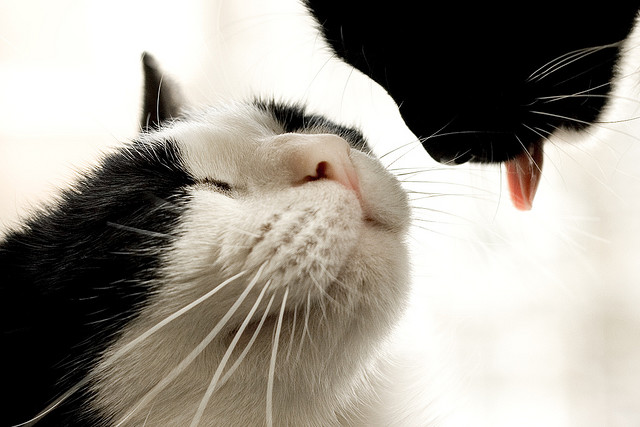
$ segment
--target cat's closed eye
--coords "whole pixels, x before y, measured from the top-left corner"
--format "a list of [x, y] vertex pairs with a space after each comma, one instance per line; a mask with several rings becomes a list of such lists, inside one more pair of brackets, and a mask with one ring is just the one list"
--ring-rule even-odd
[[202, 183], [207, 185], [211, 187], [213, 189], [220, 192], [227, 194], [231, 193], [231, 192], [233, 188], [229, 183], [217, 180], [210, 178], [206, 178], [202, 180]]

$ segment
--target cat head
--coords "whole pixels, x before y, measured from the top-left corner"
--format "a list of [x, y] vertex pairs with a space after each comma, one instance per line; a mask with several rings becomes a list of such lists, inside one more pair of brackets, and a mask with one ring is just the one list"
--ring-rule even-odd
[[[269, 101], [232, 102], [199, 110], [188, 110], [151, 57], [143, 56], [146, 85], [140, 137], [128, 155], [162, 159], [187, 177], [188, 183], [161, 196], [163, 208], [180, 212], [170, 220], [165, 244], [155, 249], [159, 267], [146, 279], [151, 291], [132, 321], [127, 323], [117, 340], [110, 345], [90, 375], [97, 379], [92, 387], [94, 408], [114, 420], [143, 420], [150, 414], [153, 422], [186, 421], [214, 418], [240, 424], [276, 419], [294, 423], [333, 419], [363, 397], [354, 391], [367, 388], [364, 381], [384, 338], [401, 313], [407, 290], [407, 264], [404, 240], [409, 221], [407, 199], [399, 184], [368, 151], [367, 143], [358, 131], [305, 112], [303, 108]], [[126, 224], [116, 224], [120, 231], [134, 228]], [[150, 223], [163, 218], [159, 213]]]

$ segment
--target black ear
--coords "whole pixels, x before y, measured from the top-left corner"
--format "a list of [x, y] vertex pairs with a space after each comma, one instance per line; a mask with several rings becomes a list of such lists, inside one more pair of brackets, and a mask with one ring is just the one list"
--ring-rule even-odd
[[165, 77], [156, 60], [149, 54], [145, 52], [142, 55], [142, 59], [144, 75], [144, 90], [142, 112], [140, 120], [140, 125], [143, 132], [159, 129], [165, 122], [179, 116], [181, 104], [177, 90], [169, 79]]

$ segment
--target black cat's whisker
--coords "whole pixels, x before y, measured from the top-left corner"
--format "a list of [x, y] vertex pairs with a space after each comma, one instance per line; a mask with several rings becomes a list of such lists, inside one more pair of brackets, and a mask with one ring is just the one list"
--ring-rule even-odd
[[414, 191], [416, 192], [407, 192], [409, 193], [418, 194], [418, 196], [410, 197], [409, 201], [413, 203], [418, 201], [423, 200], [434, 198], [447, 197], [457, 197], [470, 198], [483, 201], [491, 201], [492, 199], [488, 197], [482, 197], [478, 195], [474, 194], [470, 194], [466, 193], [467, 194], [445, 193], [438, 193], [420, 192]]
[[417, 149], [423, 149], [422, 145], [418, 141], [414, 141], [414, 142], [406, 144], [403, 146], [398, 148], [407, 148], [406, 151], [405, 151], [389, 163], [384, 165], [385, 169], [389, 168], [394, 164], [405, 157], [406, 156], [413, 151]]
[[275, 372], [276, 360], [283, 321], [285, 309], [289, 291], [289, 287], [286, 287], [282, 301], [275, 332], [272, 345], [272, 351], [269, 365], [266, 402], [266, 423], [268, 427], [273, 427], [273, 390], [275, 378]]
[[420, 206], [412, 206], [411, 209], [423, 210], [439, 214], [450, 216], [461, 219], [469, 221], [471, 221], [470, 219], [462, 217], [462, 216], [455, 214], [454, 213], [430, 207]]
[[590, 48], [582, 48], [574, 51], [566, 52], [551, 60], [544, 64], [533, 72], [525, 81], [528, 82], [536, 80], [542, 75], [546, 73], [549, 69], [555, 67], [559, 63], [565, 62], [576, 55], [578, 55]]
[[[522, 126], [529, 130], [541, 138], [546, 141], [555, 145], [553, 146], [559, 146], [552, 142], [549, 137], [553, 134], [553, 131], [549, 131], [541, 128], [533, 128], [524, 123], [523, 122]], [[556, 170], [560, 173], [560, 170], [553, 161], [551, 163]], [[553, 127], [554, 131], [558, 129], [548, 124], [547, 125]], [[561, 150], [563, 148], [559, 147]], [[562, 174], [559, 175], [562, 176]]]
[[410, 197], [410, 202], [415, 202], [419, 200], [423, 200], [427, 199], [445, 197], [457, 197], [468, 198], [485, 201], [493, 199], [489, 196], [495, 196], [495, 192], [487, 189], [481, 189], [486, 194], [482, 195], [473, 193], [439, 193], [426, 191], [410, 190], [405, 190]]
[[[438, 171], [443, 171], [448, 169], [444, 168], [387, 168], [388, 171], [393, 173], [395, 177], [400, 177], [412, 175], [416, 175], [422, 173], [426, 173]], [[400, 170], [405, 170], [405, 172], [395, 172]]]
[[[453, 122], [453, 119], [452, 119], [440, 128], [425, 138], [420, 138], [399, 146], [387, 152], [380, 156], [379, 155], [379, 160], [381, 160], [388, 155], [393, 153], [399, 150], [411, 145], [418, 144], [422, 145], [426, 141], [435, 137], [441, 134], [441, 132]], [[386, 170], [391, 170], [390, 167], [393, 163], [385, 166]], [[399, 157], [402, 158], [406, 153]], [[413, 148], [408, 151], [410, 152]]]
[[[585, 93], [588, 91], [578, 92], [579, 93], [565, 95], [545, 96], [536, 98], [536, 100], [544, 101], [544, 103], [551, 103], [571, 98], [596, 98], [613, 99], [630, 102], [636, 104], [640, 104], [640, 100], [628, 97], [612, 94], [593, 94]], [[589, 90], [599, 88], [595, 87]]]
[[[591, 152], [579, 146], [574, 146], [575, 148], [580, 150], [594, 160], [594, 162], [599, 169], [601, 176], [606, 176], [605, 171], [601, 168], [600, 164]], [[591, 170], [586, 168], [588, 174], [605, 188], [609, 189], [614, 196], [619, 198], [619, 196], [612, 191], [610, 186], [595, 174]], [[562, 144], [554, 144], [555, 147], [563, 152], [567, 157], [572, 158], [571, 154], [564, 148]], [[550, 137], [546, 137], [541, 133], [536, 131], [525, 125], [529, 129], [546, 140], [550, 142]], [[556, 170], [561, 171], [560, 167], [556, 167]], [[547, 133], [551, 136], [551, 131]], [[588, 133], [586, 130], [582, 132]], [[577, 163], [579, 161], [574, 159]], [[562, 175], [560, 172], [560, 177]]]
[[569, 121], [585, 125], [600, 125], [604, 129], [618, 133], [631, 138], [637, 141], [640, 141], [640, 137], [637, 136], [619, 129], [612, 128], [603, 126], [601, 125], [608, 124], [613, 124], [631, 120], [635, 120], [636, 118], [622, 121], [594, 121], [593, 123], [566, 116], [550, 113], [534, 110], [530, 110], [531, 113], [541, 115], [558, 118]]
[[534, 72], [527, 78], [526, 82], [538, 82], [544, 79], [550, 75], [573, 63], [578, 61], [593, 54], [601, 51], [605, 49], [619, 47], [622, 42], [617, 42], [610, 44], [579, 49], [564, 54], [545, 64]]
[[569, 98], [584, 97], [591, 97], [593, 98], [598, 97], [603, 98], [607, 98], [611, 95], [599, 94], [588, 93], [608, 86], [610, 86], [611, 82], [607, 82], [597, 86], [593, 86], [581, 91], [576, 92], [572, 94], [566, 94], [547, 96], [542, 96], [534, 98], [537, 101], [545, 101], [545, 103], [550, 103]]
[[433, 219], [429, 219], [423, 218], [414, 217], [413, 216], [412, 221], [418, 221], [424, 223], [442, 224], [445, 225], [459, 225], [457, 223]]
[[[442, 167], [424, 168], [413, 167], [407, 168], [387, 169], [395, 175], [400, 182], [412, 182], [412, 177], [420, 175], [451, 171], [452, 167], [449, 165], [443, 165]], [[471, 165], [467, 165], [465, 168], [465, 173], [472, 177], [477, 176], [486, 176], [486, 168], [481, 167], [479, 166], [475, 167]], [[438, 184], [441, 181], [431, 181]], [[402, 172], [395, 172], [400, 171]]]
[[460, 187], [472, 190], [476, 190], [481, 192], [490, 193], [492, 192], [490, 190], [465, 183], [459, 183], [447, 181], [422, 180], [421, 180], [403, 180], [402, 183], [409, 184], [429, 184], [441, 186], [450, 186], [454, 188], [458, 188]]
[[[381, 160], [385, 157], [393, 153], [402, 149], [420, 142], [420, 140], [413, 140], [409, 142], [396, 147], [389, 151], [379, 156], [378, 159]], [[389, 167], [385, 167], [385, 169], [390, 170], [390, 168]]]
[[518, 136], [519, 135], [515, 134], [513, 135], [523, 149], [524, 152], [527, 156], [529, 160], [535, 167], [538, 171], [540, 173], [542, 173], [541, 165], [538, 164], [534, 159], [529, 151], [526, 146]]
[[191, 422], [190, 427], [197, 427], [201, 420], [207, 405], [216, 388], [216, 387], [224, 369], [242, 334], [251, 320], [271, 283], [270, 279], [263, 287], [255, 302], [236, 333], [233, 339], [219, 363], [206, 391]]
[[260, 267], [253, 278], [238, 298], [221, 319], [217, 323], [205, 338], [175, 367], [161, 380], [139, 400], [127, 414], [115, 423], [116, 426], [120, 426], [140, 408], [148, 404], [186, 369], [190, 366], [193, 361], [197, 358], [214, 339], [235, 313], [248, 294], [258, 281], [263, 270], [267, 263], [266, 261]]
[[290, 356], [293, 347], [293, 343], [295, 335], [297, 322], [297, 312], [298, 308], [296, 305], [294, 308], [292, 323], [291, 321], [292, 326], [290, 334], [290, 337], [287, 352], [285, 359], [288, 363]]

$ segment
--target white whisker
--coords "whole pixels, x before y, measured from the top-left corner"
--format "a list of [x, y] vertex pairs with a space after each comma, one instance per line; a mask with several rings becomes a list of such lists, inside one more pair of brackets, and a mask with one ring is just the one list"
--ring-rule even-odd
[[289, 361], [290, 356], [292, 348], [296, 330], [297, 318], [297, 311], [298, 307], [297, 306], [293, 308], [295, 309], [294, 310], [292, 322], [292, 329], [290, 335], [289, 343], [286, 357], [286, 361]]
[[[247, 273], [248, 269], [235, 275], [224, 281], [210, 291], [176, 312], [166, 318], [121, 348], [102, 363], [104, 367], [108, 367], [114, 362], [125, 354], [131, 351], [133, 348], [163, 327], [174, 320], [183, 315], [198, 305], [205, 301], [218, 292], [231, 282]], [[259, 274], [263, 268], [261, 267], [258, 272]]]
[[575, 50], [564, 54], [545, 64], [529, 76], [528, 81], [539, 81], [567, 66], [588, 56], [608, 48], [619, 47], [621, 42]]
[[278, 346], [287, 298], [288, 296], [289, 288], [287, 287], [284, 294], [277, 323], [276, 330], [272, 346], [272, 350], [268, 376], [266, 403], [266, 423], [268, 427], [273, 427], [273, 391], [275, 375], [275, 368]]
[[637, 118], [633, 118], [620, 121], [608, 121], [606, 122], [602, 121], [598, 121], [590, 122], [566, 116], [545, 112], [534, 110], [529, 111], [535, 114], [553, 117], [558, 118], [569, 121], [572, 121], [576, 123], [587, 125], [600, 125], [602, 128], [620, 133], [621, 134], [632, 138], [636, 140], [640, 140], [640, 138], [636, 136], [618, 129], [614, 129], [607, 127], [601, 125], [606, 124], [612, 124], [627, 121], [635, 120]]
[[269, 313], [272, 304], [275, 298], [275, 294], [273, 294], [267, 306], [259, 323], [250, 340], [238, 358], [221, 379], [219, 383], [221, 387], [228, 380], [238, 367], [245, 358], [257, 337]]
[[223, 317], [218, 322], [210, 332], [186, 357], [136, 403], [131, 411], [128, 413], [115, 424], [117, 426], [122, 425], [139, 408], [144, 406], [150, 402], [184, 371], [202, 352], [213, 340], [237, 310], [240, 305], [254, 286], [258, 280], [266, 263], [263, 263], [251, 281], [242, 293]]
[[309, 324], [311, 304], [311, 295], [309, 290], [307, 293], [307, 299], [305, 307], [305, 316], [304, 320], [303, 327], [296, 357], [296, 364], [299, 360], [301, 355], [305, 337], [308, 337], [311, 345], [315, 345], [311, 336], [309, 328]]
[[199, 423], [203, 415], [207, 405], [212, 395], [221, 376], [223, 370], [238, 342], [242, 334], [249, 323], [263, 298], [267, 289], [271, 283], [270, 279], [263, 287], [253, 306], [252, 307], [238, 330], [220, 362], [204, 395], [193, 419], [190, 425], [192, 427], [196, 427]]
[[152, 237], [165, 239], [173, 237], [169, 234], [156, 232], [142, 229], [134, 227], [128, 226], [107, 221], [107, 225], [111, 227], [116, 228], [121, 230], [138, 234], [144, 235], [148, 237]]

